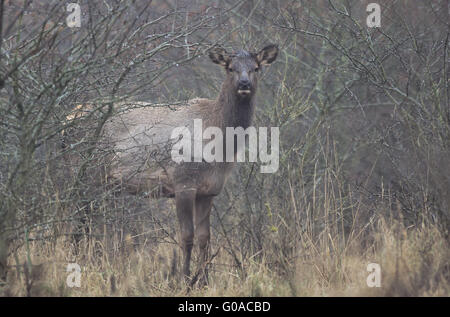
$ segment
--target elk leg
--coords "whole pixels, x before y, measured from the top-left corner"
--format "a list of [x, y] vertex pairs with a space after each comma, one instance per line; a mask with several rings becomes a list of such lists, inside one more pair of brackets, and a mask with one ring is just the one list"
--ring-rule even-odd
[[190, 190], [186, 191], [178, 192], [175, 194], [177, 214], [180, 227], [181, 237], [181, 244], [183, 252], [183, 273], [186, 279], [189, 279], [190, 273], [190, 262], [193, 245], [194, 234], [193, 215], [195, 199], [196, 191], [194, 190]]
[[197, 197], [196, 201], [195, 210], [195, 220], [196, 234], [199, 247], [198, 271], [200, 275], [199, 285], [203, 286], [207, 285], [208, 279], [207, 263], [208, 259], [209, 252], [210, 234], [210, 214], [212, 203], [212, 196], [208, 196], [204, 197]]

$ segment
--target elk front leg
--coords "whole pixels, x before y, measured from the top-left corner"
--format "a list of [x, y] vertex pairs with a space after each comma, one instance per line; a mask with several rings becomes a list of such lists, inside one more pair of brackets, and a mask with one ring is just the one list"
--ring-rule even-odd
[[194, 233], [193, 216], [195, 200], [196, 193], [195, 190], [190, 190], [186, 191], [178, 192], [175, 194], [177, 214], [180, 227], [181, 246], [183, 251], [183, 273], [186, 279], [189, 279], [190, 273], [190, 262], [192, 249], [193, 247]]
[[195, 222], [197, 241], [198, 239], [199, 251], [198, 267], [197, 269], [199, 274], [199, 285], [203, 286], [207, 285], [208, 281], [208, 277], [207, 264], [209, 254], [210, 232], [210, 214], [212, 203], [212, 196], [208, 196], [204, 197], [199, 197], [196, 199], [195, 210]]

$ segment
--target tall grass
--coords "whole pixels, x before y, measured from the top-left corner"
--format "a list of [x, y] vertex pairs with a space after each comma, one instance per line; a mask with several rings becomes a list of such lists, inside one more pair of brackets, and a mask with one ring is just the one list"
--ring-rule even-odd
[[[363, 227], [357, 226], [358, 216], [366, 206], [356, 205], [352, 213], [352, 223], [344, 225], [339, 217], [329, 217], [329, 221], [323, 220], [323, 226], [317, 230], [317, 218], [305, 210], [305, 223], [316, 225], [316, 233], [309, 224], [304, 231], [294, 223], [275, 222], [263, 250], [249, 256], [247, 250], [240, 248], [236, 237], [213, 236], [211, 251], [215, 255], [210, 264], [210, 283], [206, 288], [194, 289], [189, 292], [180, 276], [179, 267], [179, 246], [169, 241], [155, 242], [130, 233], [110, 235], [108, 239], [83, 238], [75, 248], [72, 239], [62, 236], [53, 241], [31, 240], [16, 250], [9, 264], [11, 268], [6, 284], [1, 287], [1, 295], [6, 296], [222, 296], [448, 296], [450, 289], [450, 264], [449, 243], [438, 227], [427, 222], [417, 226], [406, 226], [399, 213], [400, 204], [379, 204], [374, 217]], [[366, 281], [369, 274], [366, 267], [370, 263], [378, 263], [381, 267], [381, 287], [370, 288]], [[70, 273], [65, 270], [70, 262], [81, 266], [81, 287], [69, 287], [66, 281]], [[327, 196], [320, 202], [322, 216], [328, 214], [324, 207], [342, 206], [342, 202], [336, 196]], [[346, 225], [352, 228], [346, 233], [341, 230]], [[173, 206], [168, 206], [169, 213], [174, 213]]]

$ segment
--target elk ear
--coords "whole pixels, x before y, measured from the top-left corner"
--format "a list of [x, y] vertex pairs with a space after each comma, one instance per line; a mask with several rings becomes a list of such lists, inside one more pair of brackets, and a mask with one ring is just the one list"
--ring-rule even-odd
[[226, 51], [225, 49], [218, 47], [216, 48], [214, 48], [209, 51], [209, 56], [212, 61], [213, 62], [220, 65], [225, 67], [228, 66], [231, 61], [231, 57], [230, 56]]
[[265, 47], [256, 55], [256, 59], [259, 65], [268, 65], [272, 63], [277, 58], [278, 50], [278, 46], [273, 44], [272, 44]]

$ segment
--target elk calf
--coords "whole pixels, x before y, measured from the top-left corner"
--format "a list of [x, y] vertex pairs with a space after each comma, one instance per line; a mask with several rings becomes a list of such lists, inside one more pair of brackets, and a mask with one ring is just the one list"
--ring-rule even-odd
[[[185, 105], [173, 106], [172, 110], [166, 107], [145, 107], [137, 108], [113, 117], [104, 125], [105, 139], [113, 145], [114, 157], [109, 176], [121, 182], [123, 186], [133, 193], [146, 192], [153, 196], [175, 197], [176, 205], [181, 234], [181, 243], [184, 257], [183, 272], [186, 277], [190, 277], [190, 263], [191, 253], [194, 243], [194, 227], [200, 251], [198, 270], [202, 284], [207, 283], [207, 273], [208, 247], [210, 239], [210, 212], [213, 198], [220, 193], [233, 167], [234, 162], [213, 162], [197, 161], [177, 163], [171, 159], [171, 149], [177, 140], [170, 139], [173, 128], [185, 127], [192, 132], [194, 119], [202, 119], [204, 129], [211, 127], [219, 127], [224, 134], [227, 127], [241, 127], [245, 129], [250, 126], [255, 108], [254, 99], [256, 91], [258, 73], [263, 66], [271, 64], [277, 58], [278, 50], [277, 45], [269, 45], [256, 54], [242, 50], [232, 55], [221, 49], [212, 49], [209, 54], [210, 60], [226, 69], [226, 78], [222, 85], [221, 91], [216, 100], [211, 100], [198, 98], [191, 100]], [[235, 146], [231, 155], [235, 156], [240, 149]], [[227, 155], [225, 147], [222, 152]]]

